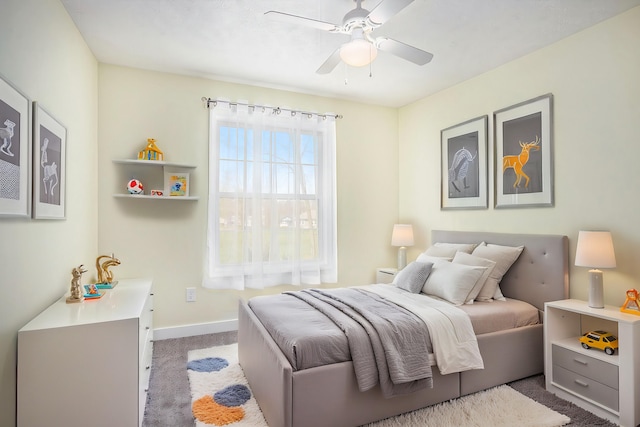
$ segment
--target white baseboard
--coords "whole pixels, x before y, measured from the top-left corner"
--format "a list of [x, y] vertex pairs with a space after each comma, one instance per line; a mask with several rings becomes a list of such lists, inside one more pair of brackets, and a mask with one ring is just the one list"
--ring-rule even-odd
[[154, 329], [154, 340], [158, 340], [180, 338], [192, 336], [223, 332], [234, 331], [238, 329], [238, 319], [222, 321], [217, 322], [198, 324], [186, 325], [174, 327], [160, 328]]

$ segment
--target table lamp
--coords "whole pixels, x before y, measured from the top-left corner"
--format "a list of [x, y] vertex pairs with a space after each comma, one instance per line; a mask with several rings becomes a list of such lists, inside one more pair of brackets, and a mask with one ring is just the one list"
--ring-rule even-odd
[[593, 308], [604, 308], [603, 277], [603, 272], [598, 268], [616, 268], [616, 263], [614, 249], [610, 232], [606, 231], [579, 231], [575, 260], [575, 265], [582, 267], [590, 267], [589, 274], [589, 306]]
[[402, 270], [407, 264], [406, 259], [406, 247], [414, 245], [414, 241], [412, 225], [408, 224], [395, 224], [393, 228], [391, 246], [399, 246], [398, 255], [398, 271]]

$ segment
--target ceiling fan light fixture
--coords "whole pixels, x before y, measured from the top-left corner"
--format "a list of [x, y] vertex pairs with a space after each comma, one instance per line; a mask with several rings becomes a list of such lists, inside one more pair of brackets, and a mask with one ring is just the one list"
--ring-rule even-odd
[[343, 44], [340, 50], [340, 59], [348, 65], [356, 67], [361, 67], [370, 64], [377, 56], [377, 48], [367, 40], [359, 38], [353, 38], [350, 42]]

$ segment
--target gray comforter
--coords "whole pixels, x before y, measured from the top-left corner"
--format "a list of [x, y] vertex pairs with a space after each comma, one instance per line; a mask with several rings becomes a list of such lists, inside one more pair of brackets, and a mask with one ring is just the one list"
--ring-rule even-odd
[[314, 289], [284, 293], [300, 299], [321, 312], [335, 323], [344, 333], [347, 338], [358, 384], [361, 391], [369, 390], [379, 383], [386, 398], [412, 392], [420, 389], [432, 387], [432, 375], [429, 357], [431, 350], [431, 344], [427, 328], [421, 319], [409, 311], [373, 293], [359, 289], [347, 288], [329, 290]]

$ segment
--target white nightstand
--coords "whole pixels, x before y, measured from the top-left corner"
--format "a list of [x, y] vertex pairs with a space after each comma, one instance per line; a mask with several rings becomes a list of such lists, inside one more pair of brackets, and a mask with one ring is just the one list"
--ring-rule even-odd
[[397, 273], [397, 268], [384, 267], [386, 268], [376, 268], [376, 283], [388, 284], [392, 283], [394, 278]]
[[[636, 427], [640, 422], [640, 366], [635, 359], [640, 356], [640, 316], [620, 312], [619, 307], [607, 306], [603, 309], [590, 308], [586, 301], [574, 300], [563, 300], [545, 303], [544, 324], [545, 368], [546, 389], [560, 397], [624, 427]], [[608, 355], [603, 351], [596, 349], [584, 349], [578, 339], [583, 333], [600, 329], [612, 333], [618, 337], [619, 347], [614, 355]]]

